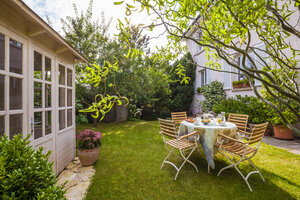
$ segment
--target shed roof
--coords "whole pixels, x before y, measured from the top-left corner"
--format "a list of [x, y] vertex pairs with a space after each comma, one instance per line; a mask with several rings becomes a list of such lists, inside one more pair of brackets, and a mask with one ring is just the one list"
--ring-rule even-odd
[[50, 26], [21, 0], [1, 0], [0, 9], [0, 18], [5, 19], [8, 23], [13, 25], [17, 29], [19, 29], [24, 32], [29, 37], [34, 38], [40, 42], [43, 43], [53, 49], [56, 54], [60, 54], [64, 53], [65, 54], [74, 56], [74, 62], [81, 62], [88, 63], [87, 59], [72, 46], [58, 33]]

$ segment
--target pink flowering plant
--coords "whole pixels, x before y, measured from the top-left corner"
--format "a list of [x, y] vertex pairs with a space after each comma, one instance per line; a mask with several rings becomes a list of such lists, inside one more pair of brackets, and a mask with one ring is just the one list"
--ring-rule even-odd
[[100, 132], [96, 132], [90, 129], [85, 129], [87, 130], [82, 131], [77, 135], [78, 147], [81, 150], [86, 150], [90, 149], [99, 148], [101, 145], [102, 133]]

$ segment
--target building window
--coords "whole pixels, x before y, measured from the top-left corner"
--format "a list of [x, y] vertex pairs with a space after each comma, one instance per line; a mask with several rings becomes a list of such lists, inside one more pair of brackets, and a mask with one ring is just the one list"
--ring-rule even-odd
[[[240, 70], [236, 71], [238, 72], [238, 75], [237, 80], [243, 80], [247, 78], [243, 75], [242, 76], [242, 72]], [[242, 56], [239, 56], [237, 59], [238, 65], [240, 68], [244, 68], [242, 64]], [[248, 58], [246, 58], [246, 62], [245, 62], [247, 67], [252, 68], [252, 64]], [[252, 55], [250, 53], [250, 55], [252, 59]]]
[[202, 87], [206, 85], [207, 83], [207, 70], [205, 69], [200, 71], [199, 70], [200, 79], [200, 83], [199, 87]]
[[[243, 73], [238, 69], [238, 75], [237, 79], [238, 81], [246, 79], [245, 78], [245, 76], [241, 74]], [[241, 68], [243, 68], [242, 63], [242, 56], [238, 57], [237, 63], [238, 61], [238, 66]]]

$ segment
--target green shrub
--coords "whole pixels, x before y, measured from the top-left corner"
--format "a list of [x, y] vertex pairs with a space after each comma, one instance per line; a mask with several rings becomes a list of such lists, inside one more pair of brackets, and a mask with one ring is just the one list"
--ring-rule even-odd
[[226, 95], [223, 89], [223, 85], [222, 83], [217, 81], [214, 81], [209, 84], [203, 87], [202, 88], [202, 93], [205, 99], [199, 103], [202, 110], [202, 111], [207, 112], [212, 110], [214, 106], [219, 104], [222, 100], [226, 99]]
[[225, 112], [228, 117], [228, 113], [232, 113], [245, 114], [249, 115], [249, 122], [252, 123], [261, 123], [269, 121], [268, 119], [270, 114], [271, 110], [264, 102], [260, 101], [260, 99], [256, 97], [248, 96], [242, 97], [241, 95], [237, 95], [235, 98], [231, 98], [225, 99], [220, 102], [220, 104], [214, 106], [212, 110], [216, 113]]
[[33, 147], [28, 145], [29, 144], [28, 137], [23, 140], [21, 135], [16, 135], [11, 141], [5, 136], [0, 137], [0, 199], [23, 199], [51, 199], [55, 200], [60, 199], [65, 199], [64, 197], [65, 191], [60, 187], [55, 185], [57, 181], [57, 179], [52, 170], [52, 163], [49, 163], [48, 160], [50, 153], [44, 154], [42, 153], [43, 149], [41, 147], [39, 150], [35, 151]]

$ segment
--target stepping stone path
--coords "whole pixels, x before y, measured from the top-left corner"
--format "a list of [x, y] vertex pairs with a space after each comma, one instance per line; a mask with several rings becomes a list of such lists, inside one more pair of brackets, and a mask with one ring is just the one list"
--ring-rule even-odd
[[66, 193], [65, 197], [69, 200], [81, 200], [85, 197], [86, 193], [91, 181], [91, 179], [95, 173], [95, 168], [94, 170], [93, 166], [85, 167], [81, 166], [81, 164], [78, 157], [74, 157], [76, 158], [62, 171], [58, 177], [59, 181], [58, 179], [57, 185], [61, 186], [66, 182], [67, 182], [64, 187], [66, 191]]

